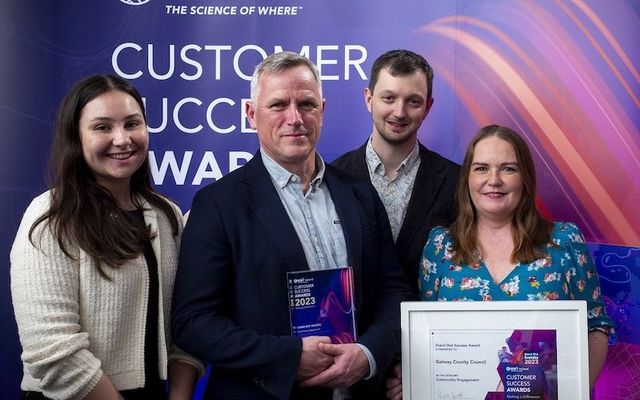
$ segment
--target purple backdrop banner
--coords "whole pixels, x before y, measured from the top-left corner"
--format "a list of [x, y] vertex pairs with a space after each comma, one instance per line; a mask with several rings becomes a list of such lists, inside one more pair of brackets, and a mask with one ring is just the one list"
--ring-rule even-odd
[[70, 86], [81, 78], [94, 73], [115, 73], [130, 80], [145, 97], [151, 138], [150, 158], [155, 186], [188, 211], [194, 192], [250, 160], [258, 147], [256, 135], [249, 128], [244, 113], [252, 68], [268, 54], [285, 49], [306, 55], [320, 67], [327, 106], [319, 149], [327, 162], [365, 142], [372, 128], [362, 97], [371, 64], [380, 53], [393, 48], [408, 48], [425, 56], [435, 69], [434, 105], [418, 136], [425, 145], [460, 163], [467, 144], [478, 128], [491, 122], [511, 126], [525, 136], [534, 153], [539, 176], [539, 205], [550, 218], [576, 222], [593, 245], [609, 310], [620, 326], [620, 336], [598, 385], [597, 399], [640, 399], [639, 315], [640, 291], [631, 289], [640, 274], [640, 76], [640, 3], [634, 0], [587, 1], [413, 0], [385, 3], [328, 0], [320, 1], [123, 0], [44, 2], [28, 0], [0, 5], [0, 88], [0, 145], [1, 251], [0, 298], [3, 326], [0, 343], [0, 398], [15, 398], [21, 375], [18, 344], [8, 288], [9, 250], [23, 211], [31, 199], [45, 189], [44, 176], [57, 105]]

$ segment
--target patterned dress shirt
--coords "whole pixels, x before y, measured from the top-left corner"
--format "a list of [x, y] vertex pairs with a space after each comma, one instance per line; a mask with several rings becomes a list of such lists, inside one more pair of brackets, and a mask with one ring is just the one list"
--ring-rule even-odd
[[419, 148], [417, 142], [411, 152], [396, 170], [396, 176], [393, 180], [385, 176], [385, 167], [373, 148], [371, 138], [369, 138], [366, 149], [366, 161], [368, 168], [371, 181], [379, 195], [388, 214], [394, 241], [397, 240], [408, 206], [420, 163]]

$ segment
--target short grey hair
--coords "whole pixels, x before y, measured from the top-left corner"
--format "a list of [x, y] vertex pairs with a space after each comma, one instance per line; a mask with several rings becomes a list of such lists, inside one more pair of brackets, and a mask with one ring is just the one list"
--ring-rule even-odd
[[322, 99], [322, 85], [319, 71], [316, 65], [306, 57], [290, 51], [284, 51], [269, 55], [269, 56], [256, 66], [251, 81], [251, 101], [256, 105], [259, 89], [259, 82], [262, 75], [264, 72], [270, 73], [279, 72], [302, 65], [307, 67], [311, 71], [318, 86], [320, 96]]

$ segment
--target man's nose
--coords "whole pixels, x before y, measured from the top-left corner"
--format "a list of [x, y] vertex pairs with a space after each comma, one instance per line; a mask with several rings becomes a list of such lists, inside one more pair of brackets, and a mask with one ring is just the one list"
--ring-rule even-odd
[[291, 125], [302, 125], [303, 123], [301, 113], [299, 109], [296, 105], [292, 104], [289, 108], [287, 112], [288, 121], [287, 122]]
[[402, 118], [406, 116], [406, 104], [402, 101], [397, 101], [394, 106], [394, 108], [393, 112], [395, 117]]

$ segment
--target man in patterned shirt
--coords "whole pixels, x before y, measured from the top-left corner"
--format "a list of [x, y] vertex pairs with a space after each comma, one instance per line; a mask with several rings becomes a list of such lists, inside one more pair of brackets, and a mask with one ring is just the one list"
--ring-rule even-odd
[[333, 165], [361, 178], [370, 180], [380, 196], [388, 214], [393, 235], [404, 271], [411, 285], [414, 298], [418, 298], [418, 263], [430, 230], [437, 225], [448, 226], [454, 219], [454, 195], [459, 174], [460, 166], [427, 149], [417, 139], [418, 130], [429, 112], [433, 103], [432, 91], [433, 71], [425, 59], [411, 50], [390, 50], [376, 59], [371, 69], [369, 86], [364, 90], [364, 99], [373, 121], [372, 133], [364, 145], [339, 157]]

